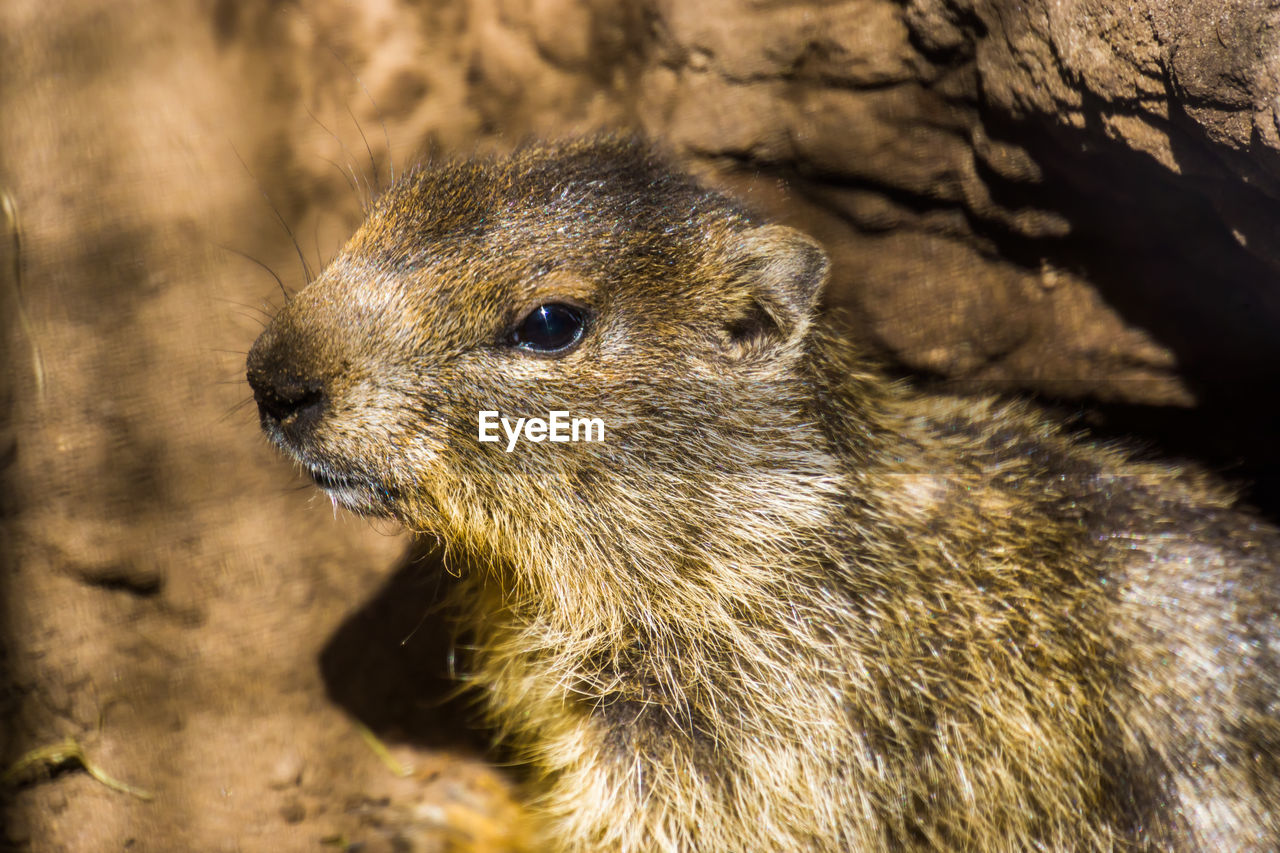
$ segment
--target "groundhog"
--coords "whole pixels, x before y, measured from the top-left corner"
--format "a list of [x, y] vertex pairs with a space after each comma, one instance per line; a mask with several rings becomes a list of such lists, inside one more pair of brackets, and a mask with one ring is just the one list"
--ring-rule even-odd
[[929, 393], [887, 378], [816, 310], [829, 265], [821, 246], [795, 230], [761, 221], [730, 198], [702, 186], [644, 141], [599, 139], [529, 146], [510, 157], [426, 167], [388, 190], [324, 274], [289, 300], [252, 347], [247, 366], [265, 433], [340, 505], [441, 539], [462, 576], [456, 601], [475, 647], [468, 680], [483, 696], [497, 730], [529, 762], [542, 849], [559, 851], [1140, 850], [1280, 850], [1280, 531], [1234, 506], [1233, 492], [1195, 469], [1136, 461], [1126, 450], [1089, 439], [1027, 403]]

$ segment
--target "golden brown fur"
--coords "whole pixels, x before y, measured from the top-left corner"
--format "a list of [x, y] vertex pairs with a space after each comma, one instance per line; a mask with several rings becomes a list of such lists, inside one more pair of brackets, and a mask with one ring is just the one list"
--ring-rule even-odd
[[[1270, 850], [1280, 845], [1280, 630], [1276, 530], [1232, 508], [1231, 494], [1198, 473], [1131, 461], [1122, 451], [1089, 442], [1024, 404], [920, 394], [858, 361], [813, 314], [827, 264], [818, 246], [792, 230], [757, 223], [729, 200], [700, 188], [643, 145], [605, 140], [525, 149], [512, 158], [431, 168], [393, 188], [325, 274], [287, 304], [253, 348], [248, 367], [268, 433], [342, 503], [440, 537], [466, 571], [458, 602], [478, 646], [470, 677], [500, 730], [535, 767], [546, 848], [560, 851], [755, 850]], [[604, 419], [604, 443], [482, 445], [475, 434], [478, 410], [537, 417], [557, 408]], [[592, 318], [581, 344], [560, 356], [520, 351], [503, 338], [524, 308], [554, 301], [583, 306]]]

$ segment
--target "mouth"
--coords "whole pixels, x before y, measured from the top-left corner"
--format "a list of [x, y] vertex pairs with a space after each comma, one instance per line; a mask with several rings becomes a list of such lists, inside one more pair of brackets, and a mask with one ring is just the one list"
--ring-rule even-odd
[[335, 470], [331, 465], [300, 459], [302, 467], [320, 489], [326, 493], [334, 504], [363, 515], [388, 516], [396, 498], [392, 490], [372, 480]]
[[277, 424], [264, 424], [264, 429], [270, 442], [276, 449], [295, 462], [330, 499], [336, 508], [340, 506], [358, 514], [368, 516], [393, 517], [398, 498], [398, 492], [376, 478], [351, 472], [346, 466], [337, 465], [323, 458], [318, 458], [285, 435]]

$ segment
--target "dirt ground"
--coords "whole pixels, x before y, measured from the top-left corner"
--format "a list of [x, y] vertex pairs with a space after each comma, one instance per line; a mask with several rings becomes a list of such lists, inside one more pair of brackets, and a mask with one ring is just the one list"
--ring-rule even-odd
[[[10, 768], [0, 849], [43, 851], [323, 850], [382, 850], [505, 849], [509, 782], [480, 757], [486, 738], [469, 729], [443, 678], [448, 652], [430, 605], [435, 583], [429, 562], [411, 563], [405, 536], [334, 511], [264, 444], [243, 378], [244, 354], [282, 294], [271, 269], [293, 290], [305, 281], [285, 220], [313, 271], [356, 222], [374, 167], [337, 146], [328, 156], [351, 165], [354, 180], [315, 156], [300, 168], [283, 152], [270, 112], [296, 95], [233, 43], [219, 43], [215, 9], [201, 5], [80, 4], [51, 13], [43, 4], [9, 3], [0, 14], [4, 63], [3, 191], [10, 203], [4, 238], [4, 315], [9, 327], [0, 464], [4, 465], [0, 769]], [[366, 155], [343, 105], [310, 104]], [[85, 764], [148, 795], [114, 790], [85, 771]], [[382, 761], [361, 728], [375, 730], [393, 761]], [[306, 131], [319, 146], [333, 139], [315, 122]], [[306, 26], [280, 12], [276, 26]]]
[[[1110, 435], [1127, 434], [1157, 450], [1196, 457], [1247, 485], [1249, 498], [1275, 516], [1280, 503], [1279, 413], [1270, 391], [1280, 374], [1280, 261], [1275, 251], [1277, 137], [1269, 34], [1254, 52], [1213, 53], [1195, 29], [1199, 16], [1171, 17], [1161, 4], [1088, 3], [1029, 4], [1024, 29], [1001, 2], [715, 2], [711, 3], [496, 0], [328, 2], [83, 0], [0, 4], [0, 315], [5, 333], [0, 398], [0, 851], [509, 851], [521, 847], [514, 784], [449, 674], [458, 659], [434, 599], [447, 574], [398, 530], [337, 512], [265, 444], [243, 375], [244, 356], [268, 315], [339, 247], [390, 175], [428, 157], [508, 149], [529, 135], [564, 135], [596, 128], [640, 129], [663, 139], [698, 171], [822, 239], [836, 260], [829, 301], [853, 309], [860, 341], [923, 379], [1044, 394]], [[1244, 42], [1279, 29], [1235, 6], [1203, 25]], [[1080, 22], [1092, 20], [1114, 50], [1101, 50]]]

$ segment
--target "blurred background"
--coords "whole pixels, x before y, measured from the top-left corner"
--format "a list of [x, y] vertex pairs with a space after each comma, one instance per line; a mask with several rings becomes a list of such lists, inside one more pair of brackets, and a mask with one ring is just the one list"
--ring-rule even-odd
[[371, 198], [414, 164], [604, 129], [653, 135], [708, 181], [822, 240], [835, 261], [827, 301], [851, 317], [850, 339], [922, 383], [1034, 395], [1101, 435], [1213, 467], [1274, 519], [1280, 509], [1277, 380], [1280, 376], [1280, 12], [1246, 0], [570, 0], [172, 0], [6, 0], [0, 7], [0, 585], [0, 851], [512, 850], [510, 781], [447, 688], [451, 651], [433, 602], [440, 580], [429, 555], [396, 530], [335, 512], [261, 438], [243, 371], [244, 355], [269, 315], [344, 243]]

